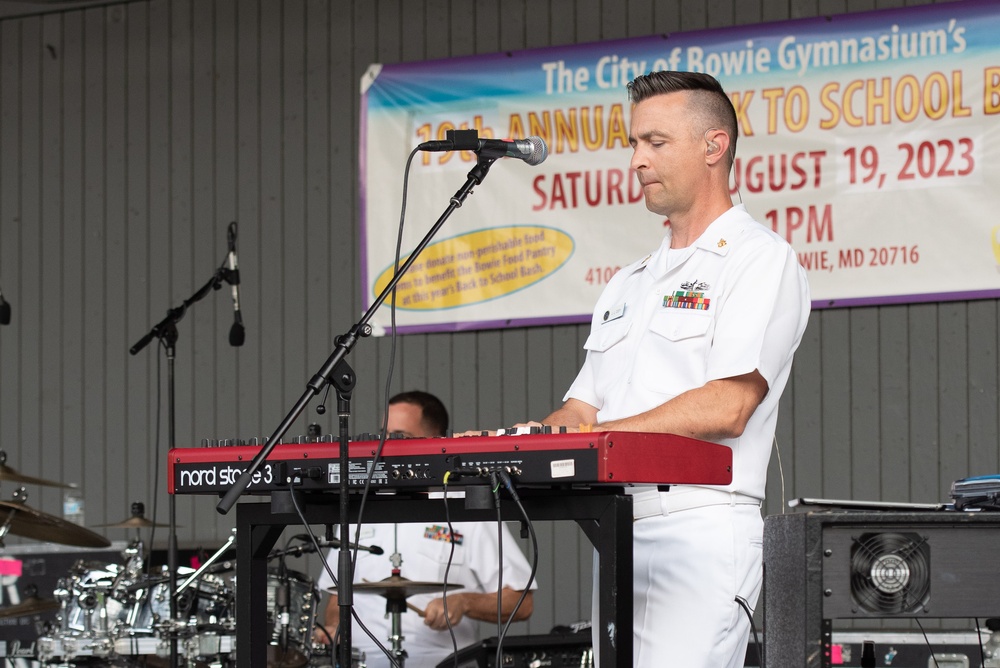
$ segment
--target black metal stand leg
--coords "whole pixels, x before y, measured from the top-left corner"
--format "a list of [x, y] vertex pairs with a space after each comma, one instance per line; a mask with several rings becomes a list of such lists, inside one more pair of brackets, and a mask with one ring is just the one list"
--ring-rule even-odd
[[[597, 650], [602, 668], [631, 667], [633, 652], [632, 621], [632, 505], [630, 496], [595, 490], [581, 492], [565, 491], [537, 496], [523, 493], [521, 499], [529, 517], [535, 520], [576, 520], [599, 552], [600, 608], [598, 624], [614, 633], [603, 633]], [[266, 619], [267, 556], [286, 525], [300, 524], [298, 516], [269, 504], [242, 503], [237, 506], [237, 663], [239, 667], [264, 666], [270, 630]], [[427, 521], [440, 519], [440, 501], [402, 496], [379, 498], [365, 510], [367, 521], [374, 523]], [[331, 494], [305, 498], [303, 511], [308, 524], [328, 524], [339, 520], [338, 498]], [[451, 513], [453, 521], [493, 521], [492, 511], [454, 507]], [[505, 521], [522, 519], [509, 503], [502, 509]], [[348, 514], [352, 521], [357, 518], [358, 499], [351, 499]]]
[[254, 524], [252, 516], [253, 507], [263, 504], [240, 504], [237, 508], [237, 572], [236, 613], [238, 622], [236, 626], [237, 654], [238, 666], [265, 666], [268, 641], [270, 634], [267, 624], [267, 556], [284, 529], [284, 525]]

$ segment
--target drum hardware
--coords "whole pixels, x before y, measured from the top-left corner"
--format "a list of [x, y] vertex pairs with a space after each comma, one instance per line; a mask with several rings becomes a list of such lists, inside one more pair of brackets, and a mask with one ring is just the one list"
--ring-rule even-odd
[[8, 533], [37, 540], [83, 547], [108, 547], [111, 543], [106, 538], [83, 527], [58, 517], [41, 512], [26, 505], [27, 491], [22, 487], [15, 491], [12, 501], [0, 501], [0, 546], [3, 546], [3, 539]]
[[175, 592], [175, 596], [180, 595], [191, 583], [197, 579], [207, 570], [211, 567], [216, 560], [232, 546], [236, 538], [236, 530], [233, 529], [230, 536], [226, 542], [194, 572], [191, 576], [180, 585]]

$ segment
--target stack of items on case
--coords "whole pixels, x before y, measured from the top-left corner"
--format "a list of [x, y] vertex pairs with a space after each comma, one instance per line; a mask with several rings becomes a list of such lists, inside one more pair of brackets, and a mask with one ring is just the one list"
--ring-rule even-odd
[[984, 510], [995, 511], [1000, 510], [1000, 474], [993, 474], [966, 478], [955, 481], [951, 488], [951, 494], [956, 510]]

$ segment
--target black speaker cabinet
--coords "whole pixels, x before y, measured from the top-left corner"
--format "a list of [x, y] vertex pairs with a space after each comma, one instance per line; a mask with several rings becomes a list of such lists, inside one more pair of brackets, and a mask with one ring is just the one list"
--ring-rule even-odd
[[837, 510], [767, 516], [764, 524], [764, 635], [767, 666], [823, 668], [830, 666], [829, 645], [833, 620], [902, 619], [1000, 617], [1000, 513], [943, 511], [927, 512], [867, 511]]

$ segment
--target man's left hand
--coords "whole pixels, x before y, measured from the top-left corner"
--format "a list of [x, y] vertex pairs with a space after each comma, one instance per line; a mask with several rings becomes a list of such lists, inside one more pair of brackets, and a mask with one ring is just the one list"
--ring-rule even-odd
[[[429, 602], [424, 611], [424, 624], [438, 631], [446, 631], [449, 623], [446, 621], [443, 598], [436, 598]], [[447, 616], [450, 620], [451, 626], [456, 626], [466, 614], [466, 597], [462, 594], [450, 594], [448, 597]]]

